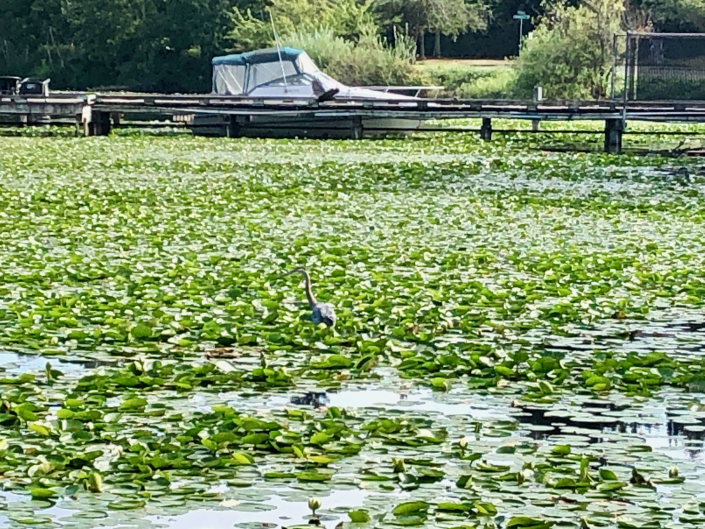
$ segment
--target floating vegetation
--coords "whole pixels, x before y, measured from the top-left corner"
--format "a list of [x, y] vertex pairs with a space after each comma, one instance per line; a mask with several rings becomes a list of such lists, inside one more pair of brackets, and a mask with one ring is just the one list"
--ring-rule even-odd
[[[548, 154], [528, 150], [521, 137], [484, 145], [470, 137], [436, 134], [410, 141], [344, 142], [229, 140], [125, 134], [106, 138], [0, 137], [0, 479], [4, 524], [94, 528], [97, 524], [181, 527], [419, 527], [508, 529], [701, 527], [704, 521], [705, 362], [703, 340], [705, 178], [696, 163], [662, 158], [611, 157], [600, 154]], [[315, 326], [296, 282], [279, 279], [296, 266], [310, 271], [319, 296], [336, 307], [335, 327]], [[673, 178], [687, 164], [689, 179]]]

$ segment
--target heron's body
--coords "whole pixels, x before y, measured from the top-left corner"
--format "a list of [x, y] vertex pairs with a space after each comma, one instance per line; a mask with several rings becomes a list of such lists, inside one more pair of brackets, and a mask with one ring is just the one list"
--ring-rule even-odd
[[323, 323], [329, 327], [334, 327], [336, 320], [336, 316], [334, 310], [330, 305], [320, 302], [316, 302], [312, 307], [311, 321], [316, 325]]
[[316, 325], [323, 323], [329, 327], [333, 327], [336, 322], [336, 317], [335, 312], [332, 306], [322, 302], [318, 302], [313, 295], [311, 287], [311, 281], [308, 272], [303, 268], [299, 267], [284, 275], [286, 276], [296, 273], [300, 273], [303, 275], [305, 283], [305, 291], [307, 299], [312, 310], [311, 317], [312, 322]]

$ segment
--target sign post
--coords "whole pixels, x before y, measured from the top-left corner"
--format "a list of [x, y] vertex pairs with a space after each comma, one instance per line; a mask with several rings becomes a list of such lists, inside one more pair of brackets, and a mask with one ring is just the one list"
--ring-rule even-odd
[[519, 51], [518, 56], [520, 53], [523, 34], [523, 24], [524, 20], [530, 19], [530, 16], [523, 11], [519, 10], [516, 15], [513, 16], [513, 19], [520, 21], [519, 36]]

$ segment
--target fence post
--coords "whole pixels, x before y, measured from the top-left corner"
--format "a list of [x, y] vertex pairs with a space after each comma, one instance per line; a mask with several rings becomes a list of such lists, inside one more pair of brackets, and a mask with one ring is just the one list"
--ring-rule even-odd
[[615, 33], [613, 36], [612, 57], [611, 82], [610, 100], [614, 101], [615, 95], [615, 89], [616, 77], [617, 65], [618, 43], [617, 44], [618, 35]]
[[482, 118], [482, 126], [480, 130], [480, 136], [482, 140], [487, 141], [491, 141], [492, 137], [492, 122], [491, 118]]

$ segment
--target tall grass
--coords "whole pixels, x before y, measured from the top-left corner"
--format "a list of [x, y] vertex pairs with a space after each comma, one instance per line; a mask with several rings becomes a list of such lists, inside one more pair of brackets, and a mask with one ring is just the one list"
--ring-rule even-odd
[[282, 39], [285, 45], [305, 50], [322, 70], [343, 83], [354, 86], [419, 84], [425, 81], [423, 74], [412, 66], [415, 55], [415, 43], [409, 37], [402, 35], [397, 36], [395, 46], [391, 46], [372, 29], [364, 29], [357, 40], [348, 40], [336, 35], [335, 30], [324, 27], [311, 31], [299, 31], [290, 33]]
[[517, 73], [510, 63], [496, 66], [472, 66], [460, 61], [435, 61], [417, 66], [431, 83], [444, 86], [443, 97], [455, 97], [463, 99], [507, 99], [515, 96], [515, 82]]
[[501, 68], [488, 72], [487, 75], [480, 76], [473, 80], [462, 84], [455, 90], [455, 96], [464, 99], [508, 99], [516, 96], [516, 92], [515, 85], [517, 77], [517, 73], [514, 69], [508, 68]]

